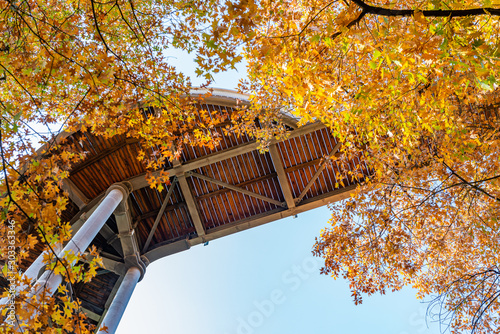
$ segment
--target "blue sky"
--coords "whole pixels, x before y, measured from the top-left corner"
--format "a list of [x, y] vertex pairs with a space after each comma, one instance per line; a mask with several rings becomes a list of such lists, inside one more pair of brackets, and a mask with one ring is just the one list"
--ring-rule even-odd
[[[326, 225], [331, 214], [328, 208], [324, 207], [301, 214], [296, 218], [288, 218], [209, 242], [208, 246], [196, 246], [186, 251], [158, 260], [150, 265], [143, 280], [138, 284], [117, 330], [117, 334], [134, 334], [138, 333], [161, 334], [299, 334], [321, 333], [438, 334], [439, 330], [437, 323], [426, 325], [425, 316], [427, 304], [423, 304], [415, 298], [415, 291], [410, 289], [381, 296], [366, 297], [362, 305], [354, 306], [347, 282], [318, 274], [322, 261], [312, 256], [311, 251], [315, 239]], [[239, 70], [218, 74], [213, 87], [235, 89], [238, 81], [245, 73], [244, 67], [240, 65]], [[192, 62], [185, 62], [192, 57], [181, 53], [172, 53], [171, 62], [187, 74], [194, 73]], [[193, 80], [193, 85], [199, 85], [202, 81]]]
[[209, 242], [208, 246], [196, 246], [187, 251], [159, 260], [150, 265], [143, 280], [138, 284], [118, 329], [117, 334], [147, 333], [192, 334], [227, 334], [332, 333], [439, 334], [437, 325], [433, 324], [428, 328], [425, 322], [426, 305], [415, 299], [415, 291], [410, 289], [400, 292], [367, 297], [362, 305], [354, 306], [346, 282], [319, 274], [321, 260], [313, 257], [311, 251], [315, 238], [326, 225], [330, 214], [329, 208], [324, 207], [298, 215], [296, 219], [288, 218]]

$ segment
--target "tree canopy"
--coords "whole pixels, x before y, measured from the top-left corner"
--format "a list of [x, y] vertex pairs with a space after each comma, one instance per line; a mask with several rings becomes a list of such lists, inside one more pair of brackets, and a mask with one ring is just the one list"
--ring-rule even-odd
[[472, 331], [490, 333], [499, 331], [498, 247], [499, 187], [499, 103], [498, 90], [500, 62], [498, 8], [493, 8], [491, 2], [467, 1], [364, 2], [356, 1], [306, 1], [275, 3], [261, 10], [262, 27], [256, 34], [255, 45], [248, 49], [249, 69], [248, 88], [253, 92], [256, 109], [286, 107], [303, 121], [322, 120], [343, 143], [341, 161], [361, 151], [373, 175], [361, 181], [357, 193], [348, 201], [332, 206], [332, 219], [315, 244], [314, 253], [326, 259], [323, 273], [349, 280], [355, 303], [361, 303], [362, 295], [395, 290], [409, 284], [417, 289], [420, 297], [437, 296], [430, 310], [435, 317], [455, 332]]
[[[281, 110], [297, 116], [300, 125], [316, 121], [323, 122], [343, 144], [335, 159], [341, 162], [361, 153], [372, 174], [368, 177], [357, 175], [360, 185], [350, 199], [332, 206], [331, 226], [322, 231], [314, 247], [314, 253], [325, 258], [324, 273], [349, 280], [355, 303], [361, 303], [363, 294], [383, 293], [410, 285], [417, 289], [420, 297], [437, 296], [433, 304], [440, 321], [454, 331], [500, 332], [499, 317], [498, 221], [500, 196], [499, 157], [500, 4], [493, 1], [364, 1], [360, 0], [206, 1], [121, 0], [113, 1], [0, 1], [0, 138], [3, 175], [0, 185], [3, 228], [0, 232], [2, 257], [8, 259], [10, 221], [15, 221], [17, 261], [22, 261], [34, 247], [54, 247], [70, 238], [70, 225], [59, 218], [67, 203], [67, 195], [59, 188], [72, 166], [84, 157], [53, 137], [61, 129], [84, 129], [107, 138], [118, 134], [139, 138], [145, 150], [140, 156], [150, 170], [162, 169], [164, 162], [177, 156], [183, 145], [215, 146], [218, 141], [205, 130], [220, 121], [202, 113], [202, 120], [194, 119], [189, 94], [191, 79], [169, 63], [169, 52], [176, 48], [192, 53], [197, 65], [196, 73], [210, 82], [212, 74], [235, 66], [245, 56], [249, 75], [239, 88], [251, 94], [251, 106], [234, 114], [233, 131], [250, 133], [265, 144], [273, 136], [283, 136], [286, 128], [280, 125]], [[58, 328], [83, 334], [92, 331], [78, 311], [78, 301], [69, 299], [29, 300], [28, 288], [18, 296], [30, 305], [16, 314], [27, 322], [20, 329], [51, 333]], [[51, 265], [73, 283], [93, 278], [91, 272], [60, 259]], [[145, 118], [140, 110], [145, 106], [158, 108], [157, 117]], [[151, 187], [158, 187], [166, 179], [150, 177]], [[148, 146], [160, 147], [154, 157], [146, 155]], [[252, 127], [257, 116], [265, 127], [261, 131]], [[94, 270], [98, 264], [98, 259], [88, 265]], [[36, 153], [38, 141], [46, 145]]]
[[[62, 180], [68, 177], [69, 168], [84, 157], [54, 138], [58, 132], [80, 129], [107, 137], [126, 133], [130, 136], [141, 138], [144, 148], [159, 144], [156, 156], [139, 156], [152, 171], [160, 168], [163, 162], [176, 154], [172, 147], [179, 146], [185, 141], [195, 145], [215, 145], [205, 129], [215, 122], [206, 113], [202, 122], [194, 121], [193, 106], [187, 102], [191, 86], [189, 78], [169, 63], [169, 54], [173, 48], [194, 53], [198, 74], [210, 81], [212, 73], [230, 68], [243, 57], [235, 52], [237, 45], [231, 34], [222, 34], [217, 24], [224, 14], [224, 5], [216, 1], [80, 1], [7, 1], [0, 1], [0, 136], [2, 167], [0, 204], [2, 225], [0, 236], [4, 276], [15, 263], [7, 261], [10, 251], [15, 252], [15, 262], [20, 263], [34, 250], [53, 249], [70, 239], [70, 225], [59, 217], [68, 204], [67, 194], [61, 190]], [[24, 284], [27, 288], [19, 293], [16, 314], [21, 324], [16, 329], [38, 333], [59, 331], [85, 333], [90, 331], [78, 309], [78, 301], [67, 298], [29, 298], [29, 284]], [[71, 284], [91, 279], [99, 262], [93, 261], [87, 266], [67, 266], [70, 260], [59, 259], [52, 264], [56, 272], [63, 272]], [[141, 110], [143, 106], [160, 107], [157, 117], [146, 119]], [[2, 330], [9, 332], [14, 328], [2, 321]], [[15, 232], [15, 247], [9, 243], [11, 232]], [[153, 177], [149, 180], [153, 187], [162, 182]], [[23, 277], [17, 274], [18, 286], [22, 286]], [[43, 148], [37, 152], [35, 148], [42, 144]]]

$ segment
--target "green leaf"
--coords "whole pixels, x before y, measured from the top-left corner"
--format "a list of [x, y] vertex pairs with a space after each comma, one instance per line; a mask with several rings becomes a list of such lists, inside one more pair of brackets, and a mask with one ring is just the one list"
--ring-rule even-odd
[[312, 36], [310, 40], [311, 42], [312, 43], [316, 43], [320, 41], [321, 40], [321, 36], [317, 34], [317, 35]]
[[215, 49], [217, 48], [217, 46], [213, 40], [209, 40], [204, 43], [208, 46], [207, 47]]
[[19, 121], [21, 117], [22, 113], [22, 111], [18, 112], [18, 113], [14, 115], [14, 121]]

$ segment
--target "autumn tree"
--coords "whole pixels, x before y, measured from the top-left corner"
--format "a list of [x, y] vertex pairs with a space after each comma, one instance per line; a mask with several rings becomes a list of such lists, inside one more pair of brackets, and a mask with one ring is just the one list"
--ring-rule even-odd
[[398, 290], [407, 284], [417, 289], [419, 297], [435, 301], [429, 311], [444, 327], [454, 332], [499, 333], [500, 329], [498, 217], [500, 213], [499, 85], [500, 75], [500, 4], [489, 1], [379, 1], [345, 0], [341, 1], [292, 0], [257, 3], [252, 22], [253, 44], [246, 49], [250, 75], [244, 87], [252, 93], [254, 115], [260, 115], [263, 110], [287, 110], [299, 118], [302, 124], [312, 121], [324, 122], [343, 144], [338, 160], [348, 159], [361, 151], [372, 174], [366, 178], [359, 177], [360, 186], [350, 199], [333, 206], [330, 226], [322, 231], [314, 247], [314, 253], [326, 260], [322, 273], [348, 279], [355, 303], [362, 303], [362, 296]]
[[[166, 159], [172, 159], [185, 144], [214, 146], [216, 141], [206, 129], [220, 121], [208, 113], [201, 113], [201, 121], [195, 119], [189, 93], [191, 86], [190, 79], [169, 63], [169, 55], [175, 48], [192, 54], [197, 64], [196, 73], [210, 83], [213, 73], [233, 67], [242, 58], [237, 53], [236, 28], [232, 34], [218, 24], [226, 10], [223, 1], [167, 1], [159, 0], [75, 1], [1, 0], [0, 5], [0, 139], [2, 174], [0, 178], [0, 205], [1, 211], [0, 248], [4, 276], [9, 272], [16, 272], [15, 286], [24, 287], [16, 296], [16, 326], [9, 326], [3, 320], [0, 332], [18, 331], [42, 333], [67, 332], [87, 333], [92, 331], [79, 311], [78, 301], [71, 297], [71, 284], [92, 279], [98, 259], [84, 265], [74, 266], [81, 254], [68, 254], [66, 259], [57, 257], [57, 247], [69, 240], [71, 233], [69, 223], [60, 218], [68, 203], [67, 194], [60, 189], [72, 166], [84, 157], [55, 136], [62, 130], [71, 131], [81, 129], [106, 137], [124, 133], [140, 139], [145, 150], [157, 144], [154, 154], [139, 156], [152, 171], [161, 168]], [[60, 287], [56, 298], [45, 296], [40, 298], [30, 295], [30, 283], [15, 267], [26, 262], [32, 253], [39, 253], [45, 249], [48, 253], [46, 260], [50, 268], [64, 276], [69, 285]], [[6, 319], [8, 309], [2, 308], [2, 320]], [[145, 106], [154, 111], [152, 116], [144, 112]], [[151, 177], [152, 186], [163, 180]]]
[[[61, 129], [74, 130], [79, 128], [107, 137], [119, 134], [140, 138], [145, 152], [139, 156], [151, 170], [161, 169], [165, 160], [174, 158], [185, 143], [213, 146], [218, 142], [205, 130], [221, 121], [204, 112], [197, 121], [189, 98], [190, 80], [169, 63], [169, 51], [176, 48], [193, 53], [199, 74], [210, 82], [211, 74], [234, 66], [241, 58], [237, 48], [241, 46], [248, 63], [248, 80], [241, 87], [252, 94], [252, 107], [235, 114], [234, 131], [249, 132], [265, 143], [273, 136], [284, 136], [286, 127], [280, 125], [281, 110], [296, 115], [302, 124], [321, 120], [343, 144], [339, 162], [363, 152], [365, 162], [372, 172], [370, 178], [359, 178], [360, 186], [351, 199], [334, 207], [331, 226], [323, 231], [315, 246], [315, 254], [325, 257], [324, 273], [349, 279], [356, 303], [366, 294], [401, 289], [405, 284], [417, 287], [420, 297], [436, 294], [435, 305], [455, 331], [498, 332], [497, 245], [499, 202], [498, 96], [499, 64], [499, 5], [489, 1], [409, 1], [401, 2], [349, 0], [325, 1], [162, 1], [4, 1], [0, 1], [0, 84], [2, 181], [0, 185], [2, 214], [1, 245], [3, 259], [8, 257], [8, 232], [12, 225], [16, 233], [16, 261], [22, 262], [34, 248], [51, 250], [71, 237], [70, 226], [59, 218], [68, 201], [60, 186], [72, 165], [84, 157], [53, 137]], [[23, 282], [27, 289], [18, 293], [20, 328], [40, 333], [60, 330], [84, 333], [91, 331], [78, 309], [78, 300], [72, 300], [63, 286], [56, 298], [29, 299], [29, 282]], [[46, 260], [71, 283], [92, 278], [80, 267], [70, 266], [67, 259]], [[150, 156], [145, 153], [151, 146], [159, 147]], [[153, 187], [165, 180], [150, 178]], [[257, 116], [263, 129], [252, 126]], [[38, 141], [45, 145], [41, 151], [35, 152]]]

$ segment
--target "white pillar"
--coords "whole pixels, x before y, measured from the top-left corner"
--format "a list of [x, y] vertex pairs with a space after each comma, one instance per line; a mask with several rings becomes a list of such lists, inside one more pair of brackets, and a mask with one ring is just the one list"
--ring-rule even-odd
[[[23, 274], [24, 276], [28, 278], [31, 282], [37, 279], [40, 271], [44, 266], [43, 258], [47, 255], [52, 253], [52, 251], [48, 250], [43, 252], [37, 257], [37, 258]], [[59, 254], [61, 252], [62, 246], [59, 244], [53, 246], [53, 250], [55, 254]]]
[[[84, 252], [116, 208], [125, 197], [124, 195], [125, 191], [112, 186], [109, 192], [97, 208], [78, 231], [59, 254], [58, 257], [63, 257], [66, 252], [71, 251], [75, 254]], [[31, 295], [38, 294], [45, 290], [50, 289], [50, 296], [54, 293], [62, 281], [62, 277], [59, 275], [54, 275], [52, 271], [46, 270], [38, 280]]]
[[141, 271], [136, 267], [130, 267], [127, 271], [121, 284], [100, 326], [106, 326], [106, 331], [102, 330], [98, 330], [97, 334], [114, 334], [122, 317], [127, 305], [136, 286], [139, 280], [141, 275]]
[[[47, 250], [43, 252], [39, 255], [35, 261], [33, 261], [26, 271], [22, 274], [29, 279], [30, 284], [37, 280], [40, 272], [45, 265], [44, 260], [45, 255], [54, 253], [59, 256], [62, 249], [63, 248], [61, 244], [57, 244], [52, 246], [52, 250]], [[85, 214], [87, 215], [91, 214], [96, 210], [99, 205], [96, 205], [87, 212], [83, 214], [81, 218], [80, 218], [71, 226], [72, 234], [76, 234], [85, 222], [87, 218], [83, 218]], [[7, 304], [11, 298], [5, 297], [0, 300], [0, 307]], [[15, 287], [16, 294], [27, 287], [21, 284]]]
[[[23, 274], [26, 277], [32, 282], [37, 279], [41, 269], [45, 266], [43, 259], [45, 255], [54, 253], [59, 255], [62, 249], [62, 245], [58, 243], [58, 244], [52, 246], [52, 250], [47, 250], [41, 253], [33, 263], [29, 267]], [[99, 205], [96, 205], [87, 212], [82, 214], [82, 216], [71, 226], [71, 230], [72, 234], [76, 234], [86, 221], [85, 215], [91, 214], [96, 210]]]
[[[56, 253], [58, 257], [63, 247], [60, 243], [52, 246], [52, 250], [47, 250], [41, 253], [31, 264], [28, 268], [23, 274], [29, 280], [30, 284], [36, 281], [40, 272], [45, 265], [43, 260], [46, 255]], [[73, 234], [77, 233], [86, 220], [83, 218], [85, 214], [92, 214], [96, 209], [99, 205], [96, 205], [87, 212], [82, 215], [71, 227], [72, 233]], [[5, 297], [0, 300], [0, 307], [7, 304], [11, 298]], [[26, 288], [26, 285], [21, 284], [15, 287], [16, 295], [20, 291]]]
[[[37, 258], [23, 274], [27, 278], [28, 278], [30, 283], [36, 280], [40, 271], [44, 266], [45, 264], [43, 260], [44, 256], [51, 253], [50, 251], [43, 251]], [[28, 286], [24, 284], [21, 284], [15, 287], [15, 292], [16, 294]], [[5, 297], [0, 300], [0, 306], [6, 305], [10, 299], [9, 297]], [[53, 246], [53, 251], [57, 254], [61, 251], [62, 247], [61, 245], [57, 245]]]

